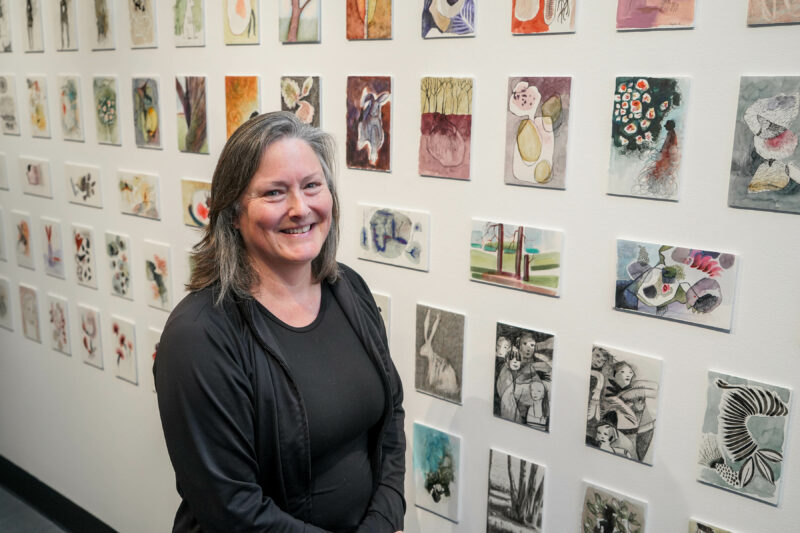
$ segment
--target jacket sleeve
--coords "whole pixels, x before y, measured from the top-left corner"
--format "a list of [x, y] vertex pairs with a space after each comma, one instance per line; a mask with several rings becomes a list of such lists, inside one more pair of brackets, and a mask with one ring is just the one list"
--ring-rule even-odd
[[255, 450], [254, 405], [254, 392], [240, 358], [241, 346], [229, 323], [221, 315], [217, 321], [185, 312], [177, 317], [171, 317], [162, 335], [155, 367], [159, 409], [168, 452], [175, 471], [178, 491], [203, 532], [253, 532], [318, 533], [324, 530], [299, 521], [280, 509], [272, 499], [265, 497], [258, 482], [258, 468]]

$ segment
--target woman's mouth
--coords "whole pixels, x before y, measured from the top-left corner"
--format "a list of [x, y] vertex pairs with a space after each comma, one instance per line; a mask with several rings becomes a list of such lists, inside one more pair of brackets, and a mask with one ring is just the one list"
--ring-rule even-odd
[[283, 233], [292, 234], [299, 234], [309, 232], [312, 226], [311, 224], [308, 225], [296, 228], [288, 228], [280, 231]]

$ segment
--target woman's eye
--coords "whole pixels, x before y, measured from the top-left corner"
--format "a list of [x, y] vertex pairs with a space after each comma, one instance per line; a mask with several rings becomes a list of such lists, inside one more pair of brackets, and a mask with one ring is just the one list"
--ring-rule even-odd
[[317, 188], [321, 186], [321, 183], [319, 182], [309, 182], [306, 186], [306, 188], [310, 189]]
[[264, 192], [263, 196], [268, 197], [275, 197], [281, 194], [281, 190], [268, 190]]

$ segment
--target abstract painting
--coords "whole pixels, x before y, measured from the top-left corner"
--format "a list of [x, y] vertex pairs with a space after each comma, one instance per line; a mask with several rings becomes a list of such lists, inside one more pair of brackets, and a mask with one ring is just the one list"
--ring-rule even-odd
[[142, 247], [142, 255], [144, 259], [145, 274], [147, 282], [146, 297], [147, 304], [153, 307], [167, 311], [171, 310], [172, 297], [171, 284], [171, 275], [170, 249], [169, 245], [145, 240]]
[[463, 179], [470, 179], [470, 145], [471, 141], [473, 80], [469, 78], [448, 78], [424, 77], [421, 81], [421, 132], [419, 152], [419, 173], [424, 176], [428, 176]]
[[187, 179], [181, 179], [183, 221], [185, 225], [193, 227], [204, 227], [208, 225], [209, 221], [209, 212], [208, 201], [210, 196], [211, 186], [211, 182]]
[[292, 112], [304, 123], [319, 127], [321, 118], [320, 111], [320, 76], [282, 76], [281, 81], [281, 110]]
[[496, 342], [493, 410], [494, 416], [543, 431], [548, 432], [551, 412], [550, 404], [552, 395], [552, 373], [555, 339], [554, 335], [497, 322]]
[[541, 533], [543, 515], [545, 468], [537, 464], [491, 448], [489, 462], [488, 507], [486, 533]]
[[783, 479], [783, 463], [790, 410], [791, 391], [786, 388], [715, 372], [708, 371], [707, 405], [703, 423], [698, 461], [699, 465], [698, 478], [701, 482], [777, 506]]
[[416, 331], [415, 384], [416, 390], [460, 405], [462, 398], [462, 376], [464, 349], [465, 315], [418, 304], [416, 308]]
[[571, 77], [511, 77], [508, 83], [508, 106], [506, 118], [505, 183], [514, 185], [537, 186], [559, 189], [565, 189], [567, 143]]
[[258, 21], [260, 17], [258, 0], [223, 0], [224, 4], [224, 43], [228, 45], [249, 44], [259, 44], [259, 32]]
[[62, 135], [65, 140], [78, 141], [82, 142], [84, 140], [83, 121], [81, 117], [80, 78], [77, 76], [58, 76], [57, 81], [59, 90], [60, 108], [59, 107], [61, 123]]
[[41, 343], [40, 323], [39, 318], [37, 289], [21, 284], [19, 286], [20, 306], [21, 310], [23, 335], [30, 340]]
[[475, 0], [424, 0], [421, 25], [422, 38], [461, 37], [475, 36]]
[[661, 371], [661, 360], [617, 349], [594, 345], [591, 354], [586, 433], [586, 445], [648, 465], [653, 465], [653, 440], [656, 421]]
[[66, 181], [66, 189], [68, 200], [71, 203], [99, 208], [102, 208], [102, 194], [100, 168], [93, 166], [64, 163], [64, 174]]
[[800, 76], [790, 77], [741, 77], [729, 186], [728, 203], [733, 207], [800, 213], [800, 152], [797, 148], [800, 131]]
[[11, 21], [9, 6], [11, 0], [0, 0], [0, 53], [8, 53], [12, 52]]
[[563, 239], [563, 233], [559, 231], [491, 222], [473, 219], [470, 246], [470, 276], [473, 281], [489, 283], [550, 296], [560, 296], [560, 273]]
[[93, 24], [93, 28], [90, 33], [91, 37], [91, 46], [92, 50], [113, 50], [115, 47], [115, 37], [113, 11], [114, 4], [114, 0], [93, 0], [93, 15], [92, 20]]
[[618, 30], [656, 29], [671, 28], [691, 28], [694, 22], [695, 0], [618, 0], [616, 20], [616, 26]]
[[131, 249], [130, 238], [126, 235], [109, 232], [105, 232], [105, 243], [107, 262], [109, 270], [111, 294], [117, 296], [131, 300], [133, 299], [131, 277]]
[[674, 246], [624, 240], [619, 239], [617, 243], [617, 260], [615, 308], [729, 331], [731, 325], [738, 258], [733, 254]]
[[513, 35], [520, 35], [550, 33], [573, 33], [575, 29], [575, 8], [576, 0], [512, 0], [512, 13], [511, 30]]
[[666, 200], [677, 200], [685, 123], [689, 82], [687, 78], [651, 78], [617, 77], [612, 124], [608, 193], [612, 194]]
[[51, 348], [66, 355], [71, 355], [68, 310], [68, 303], [66, 299], [52, 294], [48, 294], [49, 324], [50, 343]]
[[690, 520], [689, 525], [688, 533], [732, 533], [731, 531], [714, 526], [709, 525], [695, 520]]
[[103, 363], [101, 339], [101, 329], [100, 312], [96, 309], [79, 303], [77, 304], [78, 314], [79, 339], [78, 350], [84, 363], [88, 364], [102, 370], [104, 366]]
[[136, 145], [141, 148], [161, 148], [158, 81], [153, 78], [132, 78], [133, 112]]
[[17, 109], [17, 102], [15, 80], [15, 76], [11, 75], [2, 75], [0, 78], [0, 120], [3, 134], [10, 135], [20, 135], [20, 130], [19, 119]]
[[42, 159], [25, 156], [19, 156], [19, 163], [20, 175], [23, 193], [48, 198], [52, 198], [52, 181], [50, 175], [49, 161]]
[[752, 25], [765, 25], [795, 23], [800, 22], [800, 0], [749, 0], [747, 24]]
[[177, 105], [177, 123], [178, 149], [183, 152], [203, 154], [209, 154], [207, 134], [206, 80], [204, 76], [181, 76], [175, 78]]
[[388, 295], [372, 291], [372, 295], [380, 313], [383, 322], [387, 337], [388, 340], [390, 336], [391, 310], [391, 297]]
[[176, 47], [205, 46], [205, 25], [204, 0], [173, 0], [172, 5], [174, 16], [174, 28], [173, 26], [174, 42]]
[[128, 0], [131, 46], [133, 48], [155, 48], [157, 44], [156, 19], [156, 2], [153, 0]]
[[455, 436], [422, 424], [415, 422], [413, 426], [413, 480], [416, 505], [454, 522], [458, 523], [459, 497], [461, 480], [459, 468], [460, 464], [460, 437]]
[[429, 213], [417, 211], [404, 210], [360, 204], [362, 219], [362, 226], [360, 234], [360, 243], [359, 258], [425, 271], [429, 270], [429, 251], [430, 217]]
[[10, 331], [13, 331], [13, 312], [11, 298], [11, 292], [10, 283], [8, 279], [0, 277], [0, 327], [4, 328]]
[[121, 145], [120, 136], [118, 110], [118, 99], [117, 82], [116, 77], [95, 77], [93, 81], [94, 109], [97, 138], [98, 143], [102, 144]]
[[59, 220], [46, 217], [41, 217], [41, 237], [45, 273], [56, 278], [65, 279], [64, 255], [61, 224]]
[[279, 0], [279, 40], [284, 43], [315, 43], [320, 41], [321, 0]]
[[348, 40], [381, 39], [392, 39], [392, 0], [346, 0], [346, 35]]
[[349, 76], [347, 80], [346, 151], [346, 161], [348, 168], [390, 171], [391, 141], [391, 76]]
[[259, 95], [259, 80], [258, 76], [225, 76], [226, 124], [227, 138], [242, 124], [259, 113], [260, 102]]
[[135, 324], [127, 319], [112, 315], [111, 320], [112, 348], [110, 355], [114, 363], [115, 375], [120, 378], [136, 385], [138, 382], [138, 375], [136, 357]]
[[155, 362], [158, 347], [162, 333], [162, 331], [152, 327], [149, 327], [147, 333], [148, 340], [147, 345], [150, 355], [148, 361], [150, 364], [145, 374], [145, 379], [149, 384], [152, 391], [156, 392], [154, 375], [153, 370], [153, 366]]
[[586, 487], [581, 518], [581, 532], [586, 533], [592, 533], [602, 531], [607, 531], [613, 533], [641, 533], [646, 531], [646, 503], [585, 482]]
[[[44, 52], [41, 0], [25, 0], [24, 17], [26, 32], [23, 41], [24, 45], [23, 48], [25, 52]], [[22, 2], [17, 2], [17, 7], [22, 7]]]
[[122, 213], [156, 220], [160, 219], [158, 175], [122, 171], [118, 171], [119, 206]]
[[32, 234], [32, 227], [30, 214], [16, 211], [11, 211], [11, 217], [12, 233], [16, 236], [15, 241], [15, 249], [17, 262], [18, 266], [34, 270]]
[[96, 250], [96, 244], [91, 227], [73, 224], [72, 229], [74, 262], [76, 282], [80, 285], [91, 288], [97, 289]]
[[57, 16], [53, 19], [58, 21], [58, 30], [55, 38], [57, 51], [65, 51], [78, 50], [77, 15], [77, 4], [78, 0], [60, 0], [51, 4], [52, 8], [57, 12]]
[[48, 108], [47, 85], [45, 76], [33, 76], [26, 78], [27, 94], [28, 100], [29, 120], [33, 137], [46, 138], [50, 138], [50, 129]]

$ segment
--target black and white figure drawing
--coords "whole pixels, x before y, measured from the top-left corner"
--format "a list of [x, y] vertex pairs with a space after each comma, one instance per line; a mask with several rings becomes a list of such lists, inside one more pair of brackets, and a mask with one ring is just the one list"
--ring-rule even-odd
[[55, 19], [57, 22], [57, 34], [54, 39], [57, 44], [57, 50], [62, 51], [67, 51], [78, 50], [77, 21], [77, 17], [76, 0], [50, 0], [57, 13]]
[[487, 524], [486, 533], [541, 533], [543, 515], [545, 467], [513, 456], [497, 450], [490, 450]]
[[417, 304], [416, 310], [416, 351], [415, 386], [417, 390], [461, 405], [461, 394], [463, 359], [465, 315]]

